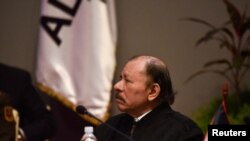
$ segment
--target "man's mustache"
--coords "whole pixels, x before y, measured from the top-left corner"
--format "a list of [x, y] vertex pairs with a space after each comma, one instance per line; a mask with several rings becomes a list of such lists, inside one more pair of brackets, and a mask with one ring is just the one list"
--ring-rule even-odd
[[121, 93], [116, 93], [115, 96], [115, 98], [125, 102], [124, 98], [119, 94]]

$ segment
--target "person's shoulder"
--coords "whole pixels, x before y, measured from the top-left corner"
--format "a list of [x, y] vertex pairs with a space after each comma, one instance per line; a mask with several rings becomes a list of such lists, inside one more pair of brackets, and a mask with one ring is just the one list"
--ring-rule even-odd
[[192, 128], [196, 128], [199, 129], [199, 126], [197, 124], [192, 118], [188, 117], [188, 116], [176, 111], [174, 111], [172, 117], [172, 121], [174, 121], [177, 127], [178, 126], [179, 126], [183, 128], [183, 129], [187, 129], [188, 130]]
[[107, 120], [110, 121], [119, 120], [125, 118], [129, 118], [129, 115], [125, 113], [119, 113], [121, 114], [114, 115]]
[[198, 125], [192, 118], [188, 116], [183, 114], [184, 113], [176, 112], [175, 110], [174, 114], [175, 113], [173, 117], [176, 122], [175, 123], [175, 128], [177, 132], [181, 133], [183, 137], [181, 137], [185, 139], [183, 140], [187, 140], [184, 138], [192, 138], [192, 140], [196, 140], [201, 141], [203, 140], [204, 135], [201, 129]]
[[107, 123], [111, 124], [115, 124], [119, 122], [124, 121], [130, 120], [133, 118], [126, 113], [121, 113], [116, 115], [115, 115], [111, 117], [107, 120]]
[[160, 122], [161, 121], [175, 123], [177, 125], [183, 125], [188, 124], [195, 125], [195, 123], [191, 118], [184, 114], [171, 108], [168, 104], [164, 102], [165, 103], [163, 103], [154, 110], [155, 111], [153, 115], [157, 115], [156, 116]]
[[121, 113], [123, 114], [114, 115], [110, 117], [105, 121], [103, 121], [105, 122], [99, 125], [101, 126], [97, 126], [97, 129], [101, 128], [106, 127], [106, 124], [113, 125], [120, 121], [120, 119], [124, 118], [124, 115], [126, 118], [126, 114]]
[[14, 77], [15, 79], [21, 76], [24, 77], [30, 77], [30, 73], [26, 70], [13, 66], [1, 63], [0, 64], [0, 72], [1, 76], [6, 77]]

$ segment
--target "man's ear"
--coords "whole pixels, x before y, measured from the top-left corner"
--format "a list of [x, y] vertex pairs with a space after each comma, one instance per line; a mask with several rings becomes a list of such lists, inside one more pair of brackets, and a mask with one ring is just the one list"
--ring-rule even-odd
[[148, 100], [151, 101], [152, 101], [158, 97], [160, 93], [160, 87], [158, 83], [153, 83], [150, 88], [150, 90], [148, 96]]

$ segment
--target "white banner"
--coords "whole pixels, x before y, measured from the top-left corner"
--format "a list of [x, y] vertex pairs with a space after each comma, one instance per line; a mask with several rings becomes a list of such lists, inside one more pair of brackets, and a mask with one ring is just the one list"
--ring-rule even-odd
[[113, 1], [97, 0], [42, 0], [41, 16], [38, 51], [36, 78], [39, 85], [49, 92], [64, 104], [69, 105], [73, 108], [78, 105], [84, 105], [87, 109], [90, 112], [96, 116], [103, 119], [105, 114], [106, 114], [110, 103], [112, 84], [116, 62], [115, 56], [116, 46], [116, 28], [114, 16], [114, 6]]

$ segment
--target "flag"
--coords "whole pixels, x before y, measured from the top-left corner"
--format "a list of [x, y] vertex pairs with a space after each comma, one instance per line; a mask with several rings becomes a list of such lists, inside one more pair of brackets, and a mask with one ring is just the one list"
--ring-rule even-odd
[[[77, 105], [84, 105], [88, 111], [97, 117], [104, 120], [108, 117], [108, 111], [110, 104], [112, 86], [112, 82], [116, 64], [115, 52], [116, 50], [116, 32], [114, 14], [114, 6], [113, 1], [109, 0], [42, 0], [39, 32], [36, 74], [36, 79], [39, 89], [63, 104], [70, 109], [74, 110]], [[93, 121], [86, 117], [86, 120]]]
[[[227, 106], [227, 101], [228, 89], [228, 85], [226, 84], [224, 84], [222, 92], [223, 97], [221, 102], [218, 108], [215, 113], [210, 122], [210, 125], [223, 125], [230, 124], [229, 117], [228, 119]], [[208, 132], [206, 131], [203, 141], [208, 141]]]
[[221, 105], [220, 105], [212, 119], [210, 124], [213, 125], [224, 124], [228, 124], [230, 123], [228, 117], [226, 110], [226, 108], [224, 104], [223, 105], [223, 101]]

